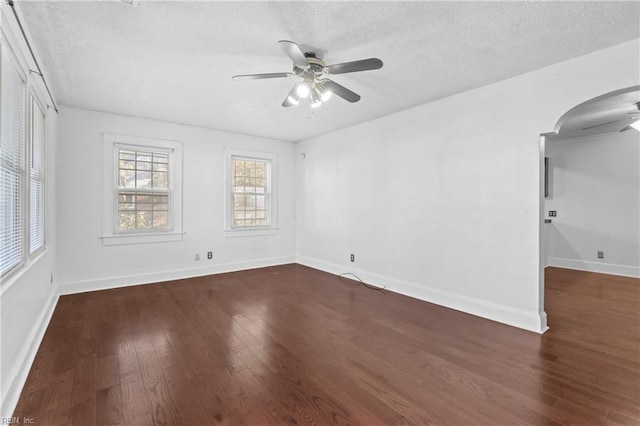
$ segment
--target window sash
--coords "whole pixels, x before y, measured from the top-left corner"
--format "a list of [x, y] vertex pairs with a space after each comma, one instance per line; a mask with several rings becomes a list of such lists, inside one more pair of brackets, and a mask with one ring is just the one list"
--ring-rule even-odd
[[159, 148], [114, 144], [114, 176], [115, 180], [114, 215], [114, 233], [119, 234], [168, 232], [172, 230], [172, 208], [173, 198], [171, 189], [173, 154], [173, 150]]
[[24, 161], [25, 151], [25, 104], [26, 82], [6, 46], [2, 46], [0, 70], [1, 82], [0, 126], [2, 130], [0, 134], [0, 188], [2, 195], [0, 202], [0, 235], [2, 242], [0, 249], [0, 276], [3, 276], [23, 264], [25, 260], [25, 249], [24, 245], [25, 231], [24, 215], [25, 211], [24, 193], [26, 174]]
[[30, 115], [31, 119], [30, 134], [31, 143], [30, 148], [29, 211], [30, 216], [29, 237], [29, 253], [33, 254], [42, 249], [45, 245], [46, 210], [45, 195], [46, 190], [45, 173], [45, 113], [33, 96], [31, 96]]
[[232, 229], [243, 229], [266, 228], [271, 227], [271, 163], [270, 159], [231, 156], [230, 179], [231, 183], [230, 194], [231, 212], [230, 223]]

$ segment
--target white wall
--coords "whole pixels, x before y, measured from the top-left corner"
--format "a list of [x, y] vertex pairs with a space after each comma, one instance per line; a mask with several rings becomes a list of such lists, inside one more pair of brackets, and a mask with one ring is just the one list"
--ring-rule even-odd
[[[65, 107], [61, 109], [58, 138], [58, 192], [59, 269], [58, 280], [61, 294], [140, 283], [153, 282], [239, 269], [295, 262], [295, 206], [294, 202], [295, 146], [290, 143], [176, 124]], [[103, 132], [150, 138], [175, 140], [183, 142], [183, 229], [185, 233], [182, 241], [161, 243], [108, 246], [103, 246], [101, 241], [103, 204], [102, 200], [103, 154]], [[230, 147], [277, 154], [278, 163], [278, 231], [276, 235], [248, 237], [224, 237], [224, 147]], [[213, 251], [214, 260], [206, 260], [206, 251]], [[195, 261], [195, 253], [201, 254], [201, 261]]]
[[[497, 83], [443, 99], [298, 144], [298, 155], [297, 220], [298, 262], [333, 272], [354, 271], [370, 282], [388, 286], [391, 290], [531, 330], [544, 331], [547, 318], [542, 310], [540, 240], [542, 198], [540, 192], [541, 171], [539, 134], [551, 130], [564, 112], [581, 102], [610, 91], [639, 84], [639, 44], [636, 40]], [[349, 263], [349, 253], [356, 253], [356, 263]]]
[[[45, 238], [46, 250], [28, 261], [27, 266], [15, 273], [0, 280], [0, 418], [11, 416], [21, 390], [49, 321], [57, 300], [57, 290], [55, 284], [51, 283], [51, 274], [56, 274], [56, 246], [57, 234], [55, 225], [56, 200], [53, 195], [55, 186], [57, 115], [50, 107], [47, 111], [46, 128], [46, 231]], [[31, 68], [35, 68], [8, 6], [3, 2], [0, 7], [2, 15], [0, 21], [4, 35], [8, 36], [5, 42], [9, 41], [15, 53]], [[30, 74], [28, 82], [34, 84], [43, 102], [49, 102], [40, 80]]]
[[[549, 225], [548, 265], [640, 277], [640, 133], [633, 130], [627, 132], [553, 141], [547, 141], [546, 154], [550, 159], [550, 195], [545, 204], [545, 211], [554, 210], [558, 213]], [[597, 251], [604, 251], [604, 259], [597, 259]]]

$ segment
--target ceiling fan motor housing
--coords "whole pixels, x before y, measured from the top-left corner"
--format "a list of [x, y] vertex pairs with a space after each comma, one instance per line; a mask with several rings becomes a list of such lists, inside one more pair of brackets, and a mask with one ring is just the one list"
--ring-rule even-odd
[[316, 75], [321, 75], [324, 71], [325, 64], [323, 60], [317, 57], [315, 53], [311, 52], [305, 52], [304, 55], [309, 65], [307, 70], [301, 68], [294, 64], [293, 70], [296, 75], [305, 78], [305, 71], [309, 71]]

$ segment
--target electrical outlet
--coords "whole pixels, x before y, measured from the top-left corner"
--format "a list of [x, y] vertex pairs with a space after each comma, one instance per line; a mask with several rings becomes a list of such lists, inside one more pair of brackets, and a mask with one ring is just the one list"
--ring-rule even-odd
[[556, 217], [556, 211], [554, 210], [550, 210], [548, 214], [550, 218], [551, 217]]
[[198, 254], [195, 255], [195, 260], [198, 261], [200, 260], [200, 255]]
[[213, 258], [213, 254], [210, 250], [208, 253], [207, 251], [207, 259], [211, 260]]
[[598, 251], [597, 254], [597, 258], [602, 259], [604, 259], [604, 252], [602, 251]]
[[350, 255], [350, 260], [351, 262], [355, 262], [355, 255], [353, 254]]

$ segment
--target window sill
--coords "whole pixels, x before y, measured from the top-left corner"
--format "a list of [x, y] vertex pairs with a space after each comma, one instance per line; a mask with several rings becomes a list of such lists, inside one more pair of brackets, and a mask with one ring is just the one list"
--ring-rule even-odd
[[278, 228], [274, 227], [269, 228], [247, 228], [225, 229], [224, 231], [225, 237], [238, 237], [261, 236], [274, 235], [278, 233]]
[[166, 242], [182, 241], [184, 232], [173, 232], [171, 233], [135, 234], [124, 234], [106, 235], [100, 236], [103, 246], [125, 245], [132, 244], [140, 244]]

